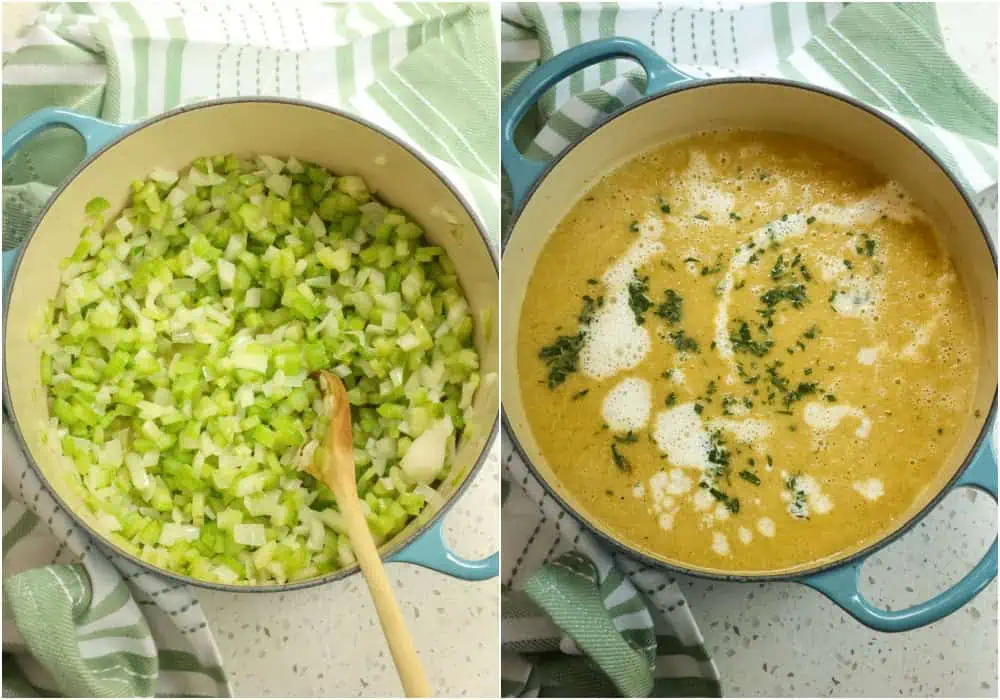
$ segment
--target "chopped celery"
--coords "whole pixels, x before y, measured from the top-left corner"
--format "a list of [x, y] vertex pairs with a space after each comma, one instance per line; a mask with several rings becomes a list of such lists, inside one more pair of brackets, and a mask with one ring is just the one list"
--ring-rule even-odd
[[86, 204], [80, 242], [61, 266], [62, 286], [48, 307], [41, 332], [40, 379], [48, 394], [53, 447], [75, 465], [98, 526], [117, 543], [151, 563], [196, 578], [227, 583], [268, 583], [317, 577], [355, 561], [335, 498], [304, 471], [323, 439], [327, 421], [321, 392], [309, 373], [327, 367], [344, 379], [351, 404], [359, 489], [370, 528], [379, 541], [390, 539], [426, 508], [441, 505], [436, 489], [446, 474], [480, 382], [474, 327], [489, 320], [469, 307], [458, 286], [455, 266], [408, 216], [377, 201], [361, 177], [334, 174], [317, 165], [292, 158], [226, 155], [202, 158], [181, 171], [154, 169], [146, 180], [132, 183], [125, 210], [115, 213], [108, 198], [98, 196]]

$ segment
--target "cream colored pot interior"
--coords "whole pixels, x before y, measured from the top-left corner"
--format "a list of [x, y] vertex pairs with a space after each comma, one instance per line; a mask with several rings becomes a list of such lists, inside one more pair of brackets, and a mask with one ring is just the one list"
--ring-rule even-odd
[[[464, 440], [442, 492], [449, 499], [467, 477], [485, 448], [499, 409], [496, 385], [484, 379], [498, 372], [497, 327], [497, 272], [471, 215], [435, 172], [404, 148], [375, 131], [350, 119], [304, 105], [264, 102], [235, 102], [196, 108], [144, 126], [100, 155], [72, 180], [46, 212], [23, 254], [10, 295], [5, 344], [6, 382], [13, 411], [28, 448], [48, 480], [72, 509], [94, 525], [77, 495], [80, 485], [71, 462], [63, 461], [42, 443], [42, 427], [49, 417], [40, 378], [39, 353], [29, 338], [31, 326], [37, 326], [45, 304], [56, 293], [59, 281], [58, 262], [72, 253], [78, 242], [84, 204], [96, 195], [106, 196], [118, 209], [125, 205], [130, 181], [145, 178], [153, 168], [181, 169], [199, 156], [230, 153], [263, 154], [313, 161], [337, 173], [362, 175], [379, 198], [410, 213], [436, 244], [445, 248], [457, 267], [460, 280], [472, 309], [489, 313], [474, 315], [483, 382], [472, 408], [474, 435]], [[433, 513], [427, 512], [385, 546], [389, 547], [407, 539]], [[490, 328], [482, 327], [482, 318], [489, 319]]]
[[[979, 434], [997, 387], [997, 277], [988, 248], [976, 219], [946, 174], [919, 148], [897, 130], [870, 114], [836, 98], [796, 87], [762, 83], [706, 84], [649, 102], [614, 119], [570, 151], [541, 182], [519, 215], [503, 256], [501, 353], [506, 359], [501, 394], [505, 413], [524, 451], [541, 475], [577, 513], [593, 523], [586, 511], [560, 484], [543, 458], [526, 419], [519, 388], [516, 364], [517, 329], [526, 286], [549, 233], [597, 179], [640, 153], [662, 143], [703, 130], [730, 128], [770, 130], [809, 135], [855, 156], [904, 185], [932, 218], [977, 310], [983, 361], [975, 401], [982, 417], [969, 420], [957, 446], [935, 481], [928, 484], [901, 523], [905, 523], [927, 505], [958, 471]], [[843, 558], [889, 536], [899, 525], [877, 532], [851, 552], [842, 552], [837, 558]], [[791, 574], [829, 562], [822, 560], [803, 563], [794, 569], [774, 573]], [[668, 563], [676, 563], [647, 550], [646, 556]], [[719, 575], [739, 572], [713, 571]]]

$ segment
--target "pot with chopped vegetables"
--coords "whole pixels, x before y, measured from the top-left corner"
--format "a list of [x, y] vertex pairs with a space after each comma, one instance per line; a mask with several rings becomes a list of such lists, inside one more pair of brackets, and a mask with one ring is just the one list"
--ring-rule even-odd
[[413, 562], [470, 579], [496, 575], [496, 556], [470, 562], [449, 551], [440, 533], [440, 517], [478, 468], [495, 429], [497, 407], [495, 335], [497, 268], [481, 228], [465, 203], [423, 158], [374, 127], [355, 118], [305, 103], [260, 99], [217, 101], [169, 113], [128, 131], [65, 111], [44, 110], [20, 122], [4, 135], [5, 160], [35, 132], [57, 123], [78, 130], [87, 142], [89, 157], [54, 197], [16, 258], [5, 253], [5, 406], [34, 464], [67, 508], [105, 543], [148, 567], [201, 585], [263, 590], [316, 583], [357, 570], [335, 496], [307, 472], [328, 420], [314, 372], [325, 368], [342, 378], [350, 401], [358, 492], [369, 528], [388, 559]]

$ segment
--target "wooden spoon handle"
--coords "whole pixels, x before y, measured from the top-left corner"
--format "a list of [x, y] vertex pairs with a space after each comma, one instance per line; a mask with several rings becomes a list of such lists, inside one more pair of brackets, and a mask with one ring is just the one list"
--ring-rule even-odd
[[405, 622], [392, 590], [380, 557], [358, 501], [354, 500], [345, 508], [342, 503], [341, 509], [353, 548], [363, 574], [367, 581], [379, 619], [405, 693], [409, 697], [431, 697], [432, 693]]

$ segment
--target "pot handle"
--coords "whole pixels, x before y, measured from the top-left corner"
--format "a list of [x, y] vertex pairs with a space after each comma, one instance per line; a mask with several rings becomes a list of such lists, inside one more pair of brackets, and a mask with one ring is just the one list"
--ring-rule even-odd
[[[862, 596], [859, 585], [864, 558], [832, 570], [798, 579], [800, 582], [822, 593], [861, 623], [875, 630], [886, 632], [907, 631], [933, 623], [951, 614], [971, 600], [997, 576], [998, 564], [998, 545], [995, 539], [990, 549], [969, 573], [949, 589], [929, 600], [903, 610], [889, 611], [875, 607]], [[996, 502], [998, 489], [997, 461], [991, 431], [974, 458], [952, 487], [968, 486], [987, 492]]]
[[633, 59], [640, 63], [648, 76], [644, 95], [649, 96], [661, 92], [671, 84], [692, 79], [678, 70], [645, 45], [630, 38], [614, 37], [586, 42], [564, 51], [542, 64], [528, 76], [504, 102], [501, 112], [501, 145], [502, 165], [510, 180], [513, 196], [513, 208], [517, 210], [527, 192], [545, 168], [545, 163], [526, 159], [519, 152], [514, 142], [515, 130], [528, 111], [546, 91], [571, 74], [606, 60], [617, 58]]
[[[45, 108], [24, 117], [3, 134], [2, 145], [2, 157], [5, 162], [22, 146], [38, 133], [46, 129], [59, 126], [71, 128], [83, 138], [87, 158], [91, 156], [107, 143], [122, 133], [126, 127], [59, 108]], [[5, 288], [21, 247], [2, 252], [2, 268], [3, 284]]]
[[499, 552], [478, 560], [468, 560], [456, 554], [448, 545], [442, 527], [443, 518], [439, 518], [427, 530], [399, 552], [387, 558], [387, 562], [410, 563], [464, 580], [479, 581], [496, 577], [499, 573]]

